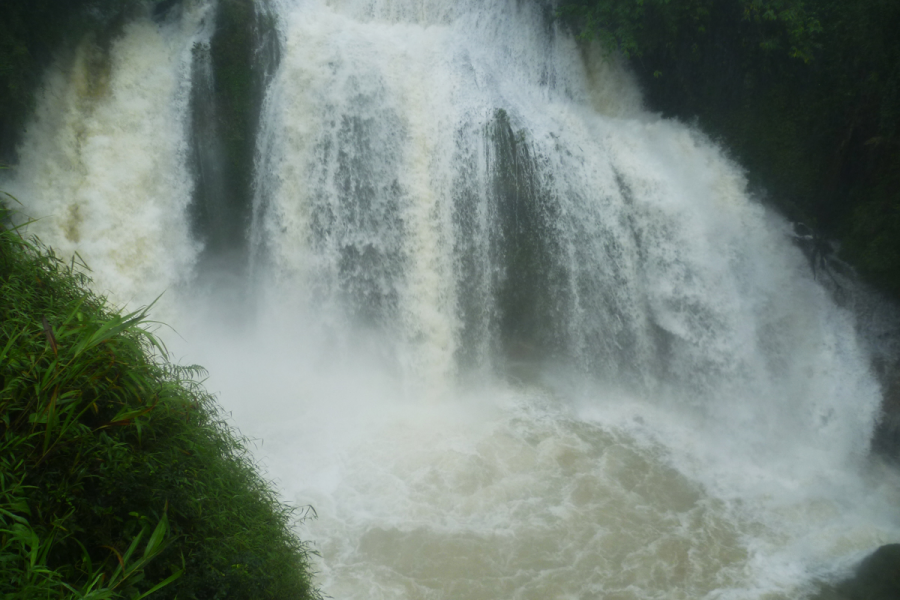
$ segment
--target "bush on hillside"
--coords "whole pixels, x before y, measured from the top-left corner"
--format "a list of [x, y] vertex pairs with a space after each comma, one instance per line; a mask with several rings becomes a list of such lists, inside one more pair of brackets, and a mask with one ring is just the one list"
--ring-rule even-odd
[[164, 347], [146, 328], [147, 310], [122, 315], [88, 290], [89, 279], [74, 261], [66, 264], [35, 239], [25, 240], [3, 212], [5, 226], [0, 231], [0, 484], [0, 595], [4, 598], [142, 598], [150, 592], [154, 598], [207, 599], [318, 598], [309, 576], [309, 550], [292, 532], [293, 510], [280, 502], [247, 453], [244, 440], [224, 422], [212, 398], [197, 381], [203, 369], [170, 364]]

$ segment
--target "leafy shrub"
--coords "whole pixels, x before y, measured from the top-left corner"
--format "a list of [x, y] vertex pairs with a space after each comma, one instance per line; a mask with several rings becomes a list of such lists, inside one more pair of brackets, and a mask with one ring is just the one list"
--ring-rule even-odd
[[152, 593], [154, 598], [319, 598], [309, 576], [309, 549], [292, 533], [293, 510], [281, 503], [246, 451], [245, 440], [224, 422], [212, 398], [197, 381], [203, 369], [172, 365], [161, 342], [145, 329], [147, 309], [123, 315], [87, 290], [89, 279], [75, 261], [66, 264], [35, 239], [25, 240], [2, 211], [4, 226], [0, 232], [0, 489], [0, 596], [7, 598], [141, 598]]

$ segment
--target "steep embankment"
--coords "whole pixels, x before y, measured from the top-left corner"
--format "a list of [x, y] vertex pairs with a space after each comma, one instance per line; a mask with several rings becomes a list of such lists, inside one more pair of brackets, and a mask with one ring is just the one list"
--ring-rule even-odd
[[0, 445], [0, 594], [5, 598], [133, 598], [152, 592], [154, 598], [317, 598], [308, 574], [308, 550], [290, 529], [296, 513], [280, 502], [245, 451], [243, 439], [223, 421], [213, 399], [195, 379], [203, 369], [171, 365], [161, 344], [145, 329], [146, 311], [122, 315], [88, 290], [89, 280], [77, 266], [63, 263], [36, 240], [23, 240], [15, 229], [0, 230]]

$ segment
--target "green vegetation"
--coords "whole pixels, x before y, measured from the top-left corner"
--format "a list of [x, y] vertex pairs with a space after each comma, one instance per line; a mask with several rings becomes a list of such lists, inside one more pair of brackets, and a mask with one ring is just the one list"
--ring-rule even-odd
[[261, 478], [241, 439], [222, 419], [212, 399], [195, 379], [203, 370], [170, 364], [163, 345], [146, 329], [147, 310], [122, 315], [87, 290], [88, 279], [75, 261], [66, 265], [37, 241], [23, 239], [2, 211], [0, 233], [0, 507], [0, 596], [9, 600], [39, 598], [158, 598], [203, 599], [318, 598], [309, 577], [309, 551], [290, 529], [294, 515]]
[[563, 3], [559, 14], [584, 37], [598, 39], [608, 51], [622, 52], [639, 76], [652, 109], [690, 121], [697, 117], [700, 126], [722, 142], [747, 169], [752, 187], [767, 191], [769, 200], [791, 218], [843, 243], [841, 253], [866, 279], [896, 297], [900, 297], [900, 35], [900, 3], [890, 0], [683, 0], [570, 0]]
[[[651, 57], [655, 61], [662, 58], [683, 59], [687, 53], [698, 59], [711, 38], [716, 39], [722, 27], [729, 27], [731, 34], [740, 33], [741, 39], [737, 41], [746, 53], [758, 60], [764, 55], [793, 57], [808, 62], [812, 59], [821, 25], [813, 14], [808, 11], [801, 0], [731, 0], [724, 2], [713, 0], [582, 0], [565, 2], [558, 13], [578, 26], [582, 39], [596, 38], [610, 51], [620, 51], [627, 57]], [[663, 71], [654, 71], [659, 77]]]

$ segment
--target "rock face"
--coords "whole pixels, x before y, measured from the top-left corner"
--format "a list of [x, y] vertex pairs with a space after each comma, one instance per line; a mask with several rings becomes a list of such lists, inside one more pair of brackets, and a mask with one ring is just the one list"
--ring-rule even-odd
[[860, 563], [856, 570], [854, 576], [819, 594], [815, 600], [900, 600], [900, 544], [890, 544], [879, 548]]
[[895, 366], [891, 371], [884, 384], [884, 394], [882, 406], [882, 415], [872, 437], [872, 449], [882, 456], [900, 463], [900, 370]]

